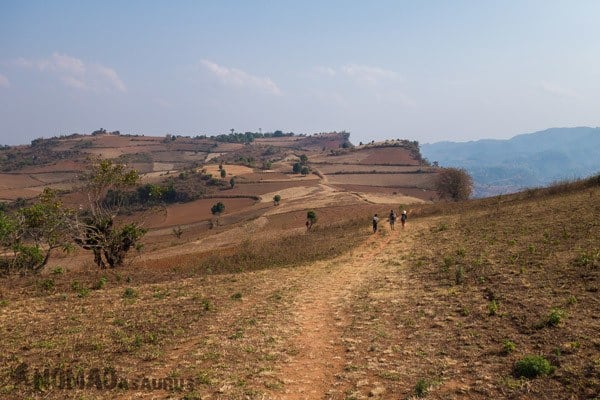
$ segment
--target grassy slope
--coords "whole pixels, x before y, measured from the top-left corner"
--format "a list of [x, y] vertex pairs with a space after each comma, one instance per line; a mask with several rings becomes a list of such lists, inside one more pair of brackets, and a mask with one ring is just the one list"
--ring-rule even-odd
[[[429, 391], [428, 398], [594, 398], [600, 391], [599, 285], [600, 265], [600, 188], [596, 187], [548, 196], [534, 192], [517, 197], [505, 197], [436, 209], [432, 215], [411, 220], [406, 235], [396, 242], [372, 280], [364, 285], [349, 308], [355, 320], [346, 333], [352, 340], [345, 380], [350, 383], [349, 398], [362, 398], [366, 393], [360, 382], [384, 381], [388, 398], [398, 398]], [[550, 376], [533, 380], [517, 379], [513, 376], [513, 365], [518, 359], [530, 354], [545, 356], [556, 369]], [[562, 317], [555, 327], [548, 321], [553, 309]], [[504, 347], [507, 340], [515, 344], [513, 352]]]
[[[100, 279], [65, 274], [52, 277], [54, 287], [44, 287], [46, 277], [15, 285], [8, 279], [0, 287], [0, 398], [149, 398], [156, 396], [179, 398], [281, 398], [286, 389], [286, 376], [279, 376], [288, 359], [300, 356], [294, 337], [299, 331], [293, 317], [312, 287], [338, 268], [369, 263], [370, 274], [355, 285], [350, 298], [341, 298], [344, 317], [335, 323], [344, 352], [325, 357], [341, 357], [345, 366], [330, 384], [336, 398], [405, 398], [415, 394], [418, 382], [421, 392], [429, 391], [428, 398], [593, 398], [600, 389], [600, 359], [598, 286], [600, 255], [600, 187], [544, 195], [533, 192], [516, 197], [504, 197], [448, 206], [433, 206], [412, 215], [405, 230], [390, 233], [383, 222], [381, 236], [372, 237], [374, 256], [337, 258], [326, 264], [311, 261], [329, 256], [332, 246], [336, 255], [357, 244], [368, 235], [368, 228], [356, 221], [330, 231], [286, 242], [286, 256], [278, 260], [280, 266], [296, 264], [295, 259], [309, 261], [294, 268], [260, 269], [266, 260], [250, 246], [243, 246], [229, 265], [226, 256], [211, 260], [225, 271], [235, 271], [238, 264], [249, 263], [243, 272], [205, 275], [201, 260], [187, 268], [173, 265], [160, 277], [126, 269], [110, 276], [102, 289], [85, 291]], [[21, 361], [29, 364], [31, 369], [46, 366], [113, 367], [126, 377], [194, 377], [195, 391], [62, 390], [42, 385], [14, 385], [10, 375]], [[544, 354], [556, 368], [552, 375], [530, 381], [513, 378], [513, 363], [526, 354]], [[552, 309], [560, 309], [563, 317], [555, 327], [545, 323]], [[301, 249], [313, 240], [320, 242], [315, 253], [301, 254]], [[505, 339], [517, 345], [511, 353], [504, 352]]]
[[[318, 278], [324, 272], [312, 267], [315, 261], [334, 257], [356, 246], [368, 236], [363, 220], [347, 220], [328, 226], [316, 225], [311, 232], [264, 243], [245, 242], [241, 247], [207, 256], [200, 254], [194, 259], [174, 259], [143, 271], [130, 266], [114, 272], [98, 273], [61, 273], [45, 277], [5, 278], [0, 288], [0, 398], [57, 398], [90, 399], [165, 396], [203, 398], [208, 393], [225, 393], [226, 398], [260, 398], [265, 391], [281, 388], [281, 382], [272, 372], [276, 363], [292, 351], [287, 340], [292, 334], [289, 307], [309, 273]], [[120, 376], [129, 379], [177, 377], [194, 379], [195, 390], [174, 391], [118, 389], [98, 390], [93, 388], [60, 390], [58, 380], [34, 380], [34, 370], [53, 369], [83, 369], [87, 375], [93, 368], [115, 368]], [[29, 366], [27, 383], [18, 383], [11, 376], [22, 362]], [[98, 284], [104, 276], [104, 285]]]

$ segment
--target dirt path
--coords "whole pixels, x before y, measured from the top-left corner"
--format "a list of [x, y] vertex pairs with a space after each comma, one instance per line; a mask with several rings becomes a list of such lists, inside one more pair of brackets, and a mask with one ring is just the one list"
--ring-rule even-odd
[[349, 317], [343, 311], [354, 290], [369, 276], [385, 246], [397, 235], [397, 231], [384, 231], [384, 237], [380, 234], [374, 235], [362, 246], [351, 253], [333, 260], [319, 263], [316, 270], [306, 277], [305, 286], [300, 292], [293, 306], [295, 323], [297, 324], [297, 335], [292, 340], [297, 351], [297, 355], [288, 360], [281, 370], [280, 375], [285, 385], [284, 393], [278, 393], [274, 398], [295, 400], [304, 399], [338, 398], [341, 390], [335, 376], [342, 371], [345, 363], [345, 353], [342, 341], [343, 328], [349, 324]]

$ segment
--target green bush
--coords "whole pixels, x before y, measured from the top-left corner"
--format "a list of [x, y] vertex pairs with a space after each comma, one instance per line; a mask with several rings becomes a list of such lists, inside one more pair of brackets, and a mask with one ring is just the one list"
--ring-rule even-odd
[[95, 290], [99, 290], [103, 288], [106, 284], [107, 282], [107, 278], [103, 276], [93, 285], [92, 289]]
[[536, 377], [550, 374], [552, 371], [552, 367], [547, 359], [541, 356], [530, 355], [524, 357], [520, 360], [515, 363], [514, 369], [514, 373], [516, 377], [536, 378]]
[[497, 315], [497, 314], [499, 307], [498, 302], [497, 304], [496, 300], [493, 300], [489, 303], [488, 308], [488, 313], [490, 316]]
[[55, 283], [53, 279], [45, 279], [39, 283], [41, 289], [42, 289], [46, 291], [50, 291], [50, 290], [54, 289]]
[[553, 308], [547, 318], [546, 324], [549, 326], [555, 326], [559, 325], [564, 315], [564, 311], [562, 309], [554, 308]]
[[421, 379], [420, 378], [415, 386], [415, 395], [420, 398], [425, 397], [428, 391], [430, 386], [429, 382], [422, 378]]
[[126, 288], [124, 292], [122, 297], [128, 299], [132, 299], [137, 297], [137, 294], [134, 289], [130, 288]]
[[503, 341], [503, 351], [505, 354], [509, 354], [513, 352], [516, 348], [516, 344], [510, 340], [508, 339], [507, 339]]

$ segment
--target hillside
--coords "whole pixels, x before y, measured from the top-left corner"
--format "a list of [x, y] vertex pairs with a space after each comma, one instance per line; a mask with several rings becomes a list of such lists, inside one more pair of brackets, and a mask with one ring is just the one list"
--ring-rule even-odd
[[475, 196], [481, 197], [504, 193], [514, 192], [523, 188], [545, 186], [556, 181], [587, 177], [600, 171], [600, 128], [578, 127], [580, 128], [555, 128], [529, 134], [518, 135], [508, 140], [482, 140], [467, 142], [441, 142], [421, 145], [422, 155], [432, 162], [437, 161], [440, 165], [466, 168], [475, 180]]
[[[7, 398], [81, 398], [288, 399], [393, 399], [414, 397], [487, 399], [492, 398], [594, 398], [600, 390], [598, 291], [600, 270], [600, 183], [597, 178], [587, 182], [463, 203], [410, 206], [408, 226], [391, 231], [384, 221], [379, 234], [372, 235], [368, 220], [374, 211], [385, 215], [389, 207], [378, 205], [337, 207], [312, 231], [292, 230], [292, 236], [282, 236], [259, 222], [221, 229], [222, 240], [241, 239], [241, 244], [211, 253], [198, 242], [185, 252], [176, 241], [168, 249], [154, 251], [122, 269], [103, 271], [70, 265], [67, 258], [41, 276], [0, 278], [0, 361], [0, 393]], [[535, 379], [515, 376], [515, 364], [528, 355], [544, 356], [551, 371]]]
[[[188, 184], [188, 197], [193, 199], [203, 195], [214, 195], [226, 186], [231, 178], [237, 178], [246, 190], [239, 188], [227, 194], [256, 196], [290, 187], [304, 186], [298, 176], [291, 174], [293, 165], [301, 154], [308, 155], [311, 166], [344, 163], [346, 172], [353, 173], [364, 171], [382, 175], [373, 186], [368, 176], [356, 177], [349, 180], [335, 179], [340, 185], [353, 184], [362, 187], [355, 192], [380, 192], [402, 194], [406, 188], [407, 195], [429, 200], [434, 196], [430, 182], [422, 179], [419, 163], [420, 153], [409, 141], [397, 141], [392, 148], [387, 144], [354, 148], [349, 145], [347, 133], [329, 133], [306, 136], [263, 136], [255, 137], [243, 134], [221, 135], [217, 137], [184, 137], [180, 136], [152, 137], [136, 135], [123, 135], [100, 130], [91, 135], [73, 135], [44, 139], [35, 139], [30, 146], [3, 147], [0, 153], [0, 200], [9, 201], [36, 197], [46, 186], [67, 192], [78, 184], [80, 175], [88, 168], [91, 157], [115, 160], [141, 172], [144, 183], [166, 183], [182, 174], [199, 171], [204, 168], [217, 178], [220, 171], [215, 167], [221, 164], [227, 164], [226, 177], [222, 182], [213, 182], [212, 188]], [[349, 161], [343, 157], [349, 154], [353, 155]], [[357, 163], [362, 169], [352, 168]], [[342, 172], [329, 168], [332, 173]]]

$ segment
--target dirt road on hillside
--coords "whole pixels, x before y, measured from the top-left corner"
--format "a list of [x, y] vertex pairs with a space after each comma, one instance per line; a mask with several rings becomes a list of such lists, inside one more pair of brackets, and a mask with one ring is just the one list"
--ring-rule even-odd
[[293, 308], [294, 321], [298, 328], [298, 333], [292, 340], [298, 351], [280, 371], [280, 375], [285, 385], [284, 394], [274, 394], [274, 398], [295, 400], [306, 399], [341, 398], [342, 384], [336, 380], [336, 375], [343, 371], [345, 360], [345, 350], [343, 340], [343, 328], [350, 324], [350, 316], [345, 314], [344, 309], [353, 293], [373, 272], [381, 261], [381, 256], [384, 250], [394, 239], [398, 239], [400, 231], [383, 230], [373, 236], [363, 245], [349, 254], [330, 261], [319, 263], [321, 270], [308, 276], [303, 289], [299, 294]]

